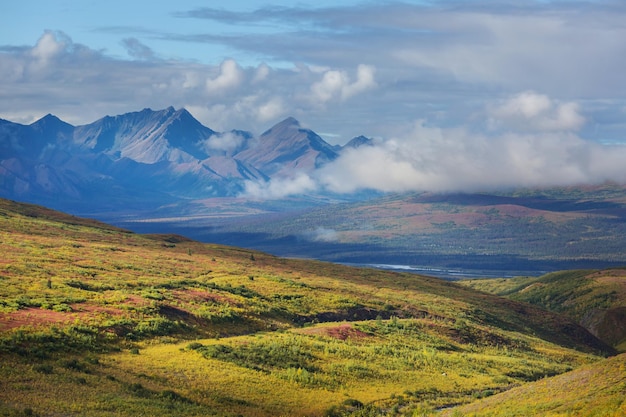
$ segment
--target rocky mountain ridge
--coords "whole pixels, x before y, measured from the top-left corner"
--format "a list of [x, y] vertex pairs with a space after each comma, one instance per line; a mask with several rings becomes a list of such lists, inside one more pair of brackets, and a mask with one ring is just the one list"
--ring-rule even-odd
[[106, 116], [90, 124], [73, 126], [50, 114], [29, 125], [24, 125], [0, 119], [0, 197], [46, 204], [63, 201], [67, 204], [53, 205], [60, 208], [90, 203], [102, 205], [119, 204], [162, 204], [182, 198], [200, 198], [234, 196], [241, 192], [245, 181], [267, 181], [272, 178], [292, 176], [300, 172], [309, 172], [336, 158], [343, 148], [330, 145], [312, 130], [302, 128], [296, 119], [289, 117], [269, 129], [258, 137], [247, 131], [217, 132], [203, 125], [186, 110], [171, 107], [161, 110], [146, 109], [116, 116]]

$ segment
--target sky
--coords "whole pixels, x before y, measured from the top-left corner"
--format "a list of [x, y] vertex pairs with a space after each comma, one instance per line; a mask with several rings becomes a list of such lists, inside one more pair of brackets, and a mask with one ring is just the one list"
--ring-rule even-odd
[[102, 117], [149, 108], [184, 107], [205, 125], [216, 131], [240, 129], [259, 134], [290, 115], [332, 144], [343, 144], [359, 134], [377, 139], [376, 147], [346, 153], [342, 158], [314, 175], [288, 179], [291, 183], [250, 184], [249, 192], [267, 196], [281, 195], [280, 189], [352, 191], [367, 187], [390, 191], [429, 189], [444, 190], [626, 181], [626, 48], [626, 2], [619, 0], [570, 1], [563, 0], [321, 1], [161, 1], [24, 0], [3, 3], [0, 31], [0, 118], [28, 124], [50, 112], [73, 125], [87, 124]]

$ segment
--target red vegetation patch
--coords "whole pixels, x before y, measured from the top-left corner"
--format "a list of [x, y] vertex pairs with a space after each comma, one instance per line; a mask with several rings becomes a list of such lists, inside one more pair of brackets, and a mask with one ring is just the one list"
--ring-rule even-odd
[[[26, 327], [41, 328], [53, 325], [67, 325], [72, 323], [77, 320], [85, 321], [85, 319], [103, 314], [111, 316], [122, 316], [125, 312], [117, 308], [83, 303], [70, 305], [72, 311], [68, 311], [64, 312], [30, 307], [11, 312], [0, 313], [0, 331], [4, 331], [21, 327]], [[128, 304], [141, 304], [129, 300]]]
[[66, 324], [71, 322], [78, 317], [75, 313], [58, 312], [50, 310], [35, 308], [27, 308], [16, 311], [7, 313], [0, 313], [0, 330], [8, 330], [20, 327], [31, 326], [36, 328], [59, 324]]
[[349, 339], [354, 340], [359, 340], [370, 337], [372, 336], [357, 329], [353, 328], [351, 324], [346, 323], [338, 326], [328, 327], [321, 327], [310, 329], [304, 331], [305, 334], [318, 335], [331, 337], [340, 340], [345, 340]]

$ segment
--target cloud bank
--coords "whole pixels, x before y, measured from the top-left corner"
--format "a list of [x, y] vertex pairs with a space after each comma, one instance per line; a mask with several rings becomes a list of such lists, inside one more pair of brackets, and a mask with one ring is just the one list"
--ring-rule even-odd
[[578, 105], [573, 102], [557, 102], [544, 95], [532, 92], [523, 92], [487, 109], [485, 113], [497, 130], [489, 134], [473, 132], [465, 128], [445, 128], [429, 126], [424, 120], [417, 120], [411, 128], [398, 136], [378, 141], [372, 146], [345, 149], [339, 158], [308, 175], [301, 175], [293, 180], [284, 179], [247, 187], [247, 195], [265, 198], [280, 198], [287, 195], [326, 191], [337, 193], [351, 193], [363, 190], [373, 190], [385, 192], [425, 191], [442, 192], [459, 192], [486, 191], [519, 187], [534, 187], [591, 184], [599, 184], [607, 181], [626, 182], [626, 146], [609, 146], [583, 139], [575, 133], [583, 127], [584, 119], [578, 112]]

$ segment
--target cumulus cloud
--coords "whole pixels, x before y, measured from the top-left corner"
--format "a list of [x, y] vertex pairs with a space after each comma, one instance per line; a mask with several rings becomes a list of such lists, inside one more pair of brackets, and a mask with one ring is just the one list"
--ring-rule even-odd
[[[63, 32], [45, 31], [32, 47], [0, 47], [0, 90], [3, 96], [12, 98], [0, 101], [0, 118], [29, 123], [48, 113], [52, 113], [73, 124], [89, 123], [106, 115], [115, 115], [147, 107], [157, 109], [171, 106], [188, 108], [201, 122], [215, 130], [241, 129], [257, 133], [285, 117], [306, 115], [308, 120], [324, 119], [323, 111], [310, 101], [310, 86], [319, 80], [320, 74], [304, 63], [292, 68], [273, 68], [263, 63], [253, 67], [244, 67], [232, 59], [226, 59], [216, 65], [176, 60], [155, 59], [156, 53], [136, 38], [128, 37], [121, 40], [134, 60], [116, 59], [77, 43]], [[357, 66], [356, 79], [344, 85], [344, 97], [356, 94], [372, 84], [367, 75], [370, 71]], [[339, 89], [334, 101], [340, 102], [342, 93]]]
[[268, 122], [274, 120], [276, 120], [287, 113], [287, 109], [283, 101], [280, 97], [273, 97], [264, 103], [260, 104], [257, 108], [256, 115], [257, 113], [257, 119], [263, 122]]
[[271, 70], [271, 69], [267, 64], [263, 63], [257, 67], [252, 82], [255, 83], [259, 83], [266, 79], [270, 74]]
[[532, 91], [527, 91], [516, 95], [505, 101], [490, 108], [491, 124], [494, 127], [506, 126], [521, 130], [550, 131], [575, 131], [580, 129], [585, 122], [585, 118], [580, 114], [580, 106], [574, 102], [558, 102], [545, 95], [536, 93]]
[[209, 94], [220, 93], [226, 90], [237, 88], [242, 83], [244, 76], [243, 71], [239, 65], [233, 59], [226, 59], [220, 66], [220, 73], [214, 78], [208, 78], [206, 81], [206, 89]]
[[324, 103], [332, 99], [337, 98], [341, 100], [346, 100], [351, 97], [362, 92], [376, 87], [375, 75], [375, 68], [371, 66], [360, 64], [357, 70], [357, 78], [353, 83], [346, 71], [332, 70], [328, 70], [323, 73], [322, 79], [311, 86], [311, 90], [314, 100]]
[[247, 138], [235, 132], [225, 132], [213, 135], [201, 143], [200, 145], [210, 156], [216, 153], [220, 154], [224, 153], [230, 155], [236, 153], [244, 144]]
[[41, 61], [47, 61], [62, 53], [71, 42], [63, 32], [54, 32], [47, 29], [39, 39], [31, 51], [32, 56]]
[[[341, 144], [358, 135], [395, 137], [397, 127], [419, 118], [441, 126], [491, 127], [486, 133], [578, 132], [582, 137], [613, 144], [624, 140], [626, 128], [621, 110], [626, 104], [626, 24], [626, 4], [611, 0], [586, 1], [466, 2], [453, 0], [434, 2], [369, 2], [353, 4], [248, 8], [219, 7], [169, 13], [166, 24], [145, 21], [129, 22], [129, 26], [98, 29], [100, 33], [126, 44], [129, 56], [107, 56], [107, 51], [79, 45], [60, 32], [34, 33], [32, 46], [0, 45], [0, 117], [31, 120], [51, 112], [72, 123], [88, 123], [98, 118], [148, 107], [157, 108], [191, 106], [202, 122], [213, 129], [263, 131], [280, 118], [291, 115], [322, 132], [331, 132], [334, 144]], [[489, 125], [475, 115], [495, 98], [509, 97], [488, 109]], [[208, 19], [219, 24], [200, 22], [179, 26], [181, 19]]]

